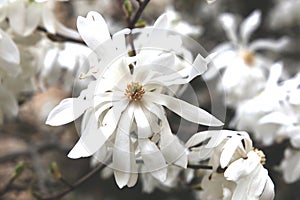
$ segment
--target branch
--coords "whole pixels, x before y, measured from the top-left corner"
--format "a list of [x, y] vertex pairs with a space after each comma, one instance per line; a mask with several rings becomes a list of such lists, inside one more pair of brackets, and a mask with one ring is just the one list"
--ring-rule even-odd
[[80, 39], [77, 39], [69, 37], [66, 36], [58, 33], [54, 34], [50, 33], [43, 27], [40, 26], [38, 27], [37, 28], [38, 31], [46, 33], [47, 37], [51, 40], [57, 42], [71, 42], [75, 43], [82, 44], [86, 45], [84, 41]]
[[189, 164], [188, 163], [187, 168], [196, 169], [204, 169], [211, 170], [214, 168], [212, 166], [206, 165], [202, 165], [198, 164], [200, 165], [194, 164]]
[[139, 3], [139, 7], [132, 20], [131, 20], [128, 28], [132, 29], [136, 26], [135, 25], [139, 19], [140, 19], [141, 15], [146, 7], [150, 1], [151, 0], [145, 0]]
[[41, 200], [51, 200], [58, 199], [73, 191], [76, 188], [82, 184], [95, 174], [100, 171], [106, 167], [104, 164], [100, 164], [91, 171], [78, 180], [73, 184], [69, 184], [69, 188], [67, 188], [59, 192], [52, 194], [43, 196], [43, 195], [36, 193], [34, 193], [35, 197]]

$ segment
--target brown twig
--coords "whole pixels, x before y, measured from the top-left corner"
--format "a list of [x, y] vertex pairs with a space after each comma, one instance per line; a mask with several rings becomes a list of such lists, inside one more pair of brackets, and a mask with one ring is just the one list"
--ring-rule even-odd
[[151, 0], [145, 0], [139, 3], [139, 7], [132, 19], [129, 24], [128, 28], [132, 29], [134, 28], [136, 23], [137, 23], [141, 16], [141, 15], [146, 7], [150, 1]]
[[[150, 1], [151, 0], [146, 0], [140, 1], [142, 0], [137, 0], [139, 5], [139, 7], [131, 19], [131, 15], [126, 14], [124, 10], [123, 9], [124, 0], [119, 0], [120, 5], [121, 9], [126, 17], [127, 26], [130, 30], [131, 29], [135, 28], [135, 24], [137, 23], [141, 16], [144, 10]], [[134, 56], [136, 55], [136, 51], [133, 40], [133, 36], [131, 32], [128, 36], [130, 47], [131, 45], [131, 51], [129, 52], [129, 56]], [[131, 74], [133, 74], [134, 69], [131, 65], [130, 67], [129, 65]]]
[[207, 165], [193, 164], [189, 164], [188, 163], [187, 168], [196, 169], [202, 169], [211, 170], [214, 168], [211, 166]]
[[84, 41], [80, 39], [77, 39], [69, 37], [66, 36], [58, 33], [54, 34], [50, 33], [43, 27], [40, 26], [36, 28], [38, 29], [36, 30], [46, 33], [47, 37], [51, 40], [57, 42], [71, 42], [75, 43], [82, 44], [86, 45]]

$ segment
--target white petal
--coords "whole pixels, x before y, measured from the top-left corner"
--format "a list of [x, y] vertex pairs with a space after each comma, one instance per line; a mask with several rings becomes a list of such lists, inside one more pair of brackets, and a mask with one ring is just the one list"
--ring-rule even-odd
[[7, 0], [2, 0], [0, 4], [0, 22], [1, 22], [6, 18], [7, 14], [7, 7], [8, 3]]
[[131, 152], [130, 143], [130, 130], [133, 118], [133, 113], [128, 109], [127, 109], [122, 116], [119, 123], [118, 129], [117, 129], [115, 142], [113, 150], [113, 163], [115, 179], [119, 187], [122, 188], [126, 185], [127, 185], [130, 179], [131, 165], [132, 162], [130, 154], [135, 152]]
[[269, 77], [266, 85], [266, 89], [264, 90], [271, 89], [272, 89], [277, 86], [277, 82], [278, 82], [282, 73], [283, 68], [283, 64], [282, 62], [278, 62], [274, 64], [273, 64], [270, 69]]
[[78, 30], [81, 36], [86, 43], [90, 48], [94, 50], [97, 48], [104, 42], [111, 39], [109, 31], [106, 23], [102, 16], [99, 13], [92, 11], [88, 13], [86, 18], [79, 16], [77, 20], [77, 24]]
[[212, 60], [209, 64], [208, 66], [208, 70], [201, 76], [206, 80], [209, 80], [216, 77], [219, 73], [220, 76], [220, 70], [228, 66], [228, 60], [230, 60], [234, 59], [235, 56], [236, 58], [236, 52], [232, 50], [232, 45], [227, 43], [223, 44], [222, 44], [213, 50], [211, 54], [207, 57]]
[[225, 13], [220, 16], [220, 20], [227, 36], [234, 44], [238, 44], [238, 40], [236, 32], [237, 30], [236, 22], [235, 17], [233, 14], [227, 13]]
[[[53, 34], [57, 33], [73, 38], [79, 39], [80, 37], [79, 33], [72, 29], [66, 27], [61, 23], [56, 18], [53, 12], [53, 10], [51, 10], [47, 4], [43, 6], [44, 7], [42, 15], [43, 24], [48, 32], [52, 33]], [[50, 1], [49, 1], [46, 3], [54, 3]]]
[[238, 180], [247, 176], [253, 172], [260, 165], [260, 158], [255, 152], [251, 151], [252, 152], [249, 152], [246, 159], [242, 158], [239, 159], [230, 164], [224, 173], [224, 177], [228, 180], [233, 181], [238, 181]]
[[[127, 185], [128, 187], [132, 187], [137, 183], [138, 179], [138, 167], [136, 163], [136, 158], [134, 153], [132, 153], [130, 154], [131, 166], [131, 172], [129, 180], [128, 179]], [[130, 152], [135, 152], [135, 148], [136, 148], [134, 144], [134, 143], [131, 142], [130, 147]]]
[[[0, 29], [0, 48], [0, 58], [7, 62], [12, 64], [16, 64], [16, 65], [20, 63], [20, 54], [18, 48], [11, 38], [9, 37], [10, 36]], [[2, 65], [1, 67], [3, 67]], [[9, 70], [8, 68], [7, 70]]]
[[49, 114], [46, 123], [47, 124], [53, 126], [59, 126], [65, 124], [66, 124], [75, 120], [83, 114], [86, 109], [90, 106], [90, 102], [88, 101], [81, 101], [81, 99], [75, 98], [69, 98], [62, 100]]
[[54, 14], [51, 9], [47, 6], [45, 5], [43, 8], [42, 18], [43, 22], [43, 26], [44, 25], [46, 30], [51, 33], [54, 34], [56, 33], [55, 28], [55, 19], [56, 21]]
[[236, 137], [231, 137], [225, 144], [223, 148], [223, 150], [220, 157], [220, 164], [222, 168], [225, 168], [229, 163], [237, 149], [241, 142], [241, 139], [242, 138], [234, 136]]
[[212, 148], [217, 146], [228, 136], [226, 135], [231, 135], [233, 134], [229, 134], [233, 131], [223, 130], [209, 130], [207, 131], [203, 131], [196, 133], [187, 141], [185, 146], [187, 147], [191, 147], [196, 146], [200, 144], [206, 140], [210, 138], [211, 138], [209, 142], [204, 146], [207, 148]]
[[167, 162], [167, 163], [171, 163], [179, 166], [185, 168], [187, 167], [187, 155], [186, 150], [179, 140], [176, 136], [172, 134], [171, 130], [166, 118], [164, 118], [162, 124], [163, 129], [162, 130], [160, 141], [160, 149], [164, 156]]
[[155, 22], [153, 26], [153, 28], [162, 29], [163, 29], [167, 28], [168, 24], [168, 18], [166, 13], [165, 13], [161, 15], [160, 15]]
[[16, 1], [12, 3], [11, 3], [8, 10], [8, 14], [9, 22], [13, 30], [18, 34], [22, 36], [27, 36], [31, 34], [36, 28], [37, 27], [41, 17], [41, 8], [39, 4], [40, 3], [28, 3], [28, 5], [24, 5], [28, 2], [20, 1]]
[[254, 41], [249, 45], [249, 49], [253, 51], [262, 50], [266, 50], [279, 51], [284, 49], [289, 44], [290, 40], [286, 37], [283, 37], [278, 40], [266, 39], [259, 39]]
[[123, 111], [127, 108], [128, 102], [128, 100], [123, 100], [125, 101], [116, 102], [114, 103], [112, 108], [108, 111], [103, 120], [100, 128], [103, 133], [107, 138], [113, 133], [116, 128], [118, 124]]
[[300, 134], [299, 136], [300, 127], [298, 127], [296, 131], [298, 133], [290, 139], [292, 146], [296, 148], [300, 148]]
[[289, 149], [286, 149], [285, 152], [285, 157], [282, 161], [280, 165], [280, 168], [283, 173], [283, 177], [286, 183], [293, 183], [298, 180], [300, 179], [300, 151], [293, 151]]
[[134, 113], [134, 115], [138, 130], [138, 137], [141, 138], [148, 138], [152, 136], [152, 133], [149, 122], [148, 122], [147, 118], [144, 113], [141, 107], [139, 106], [135, 106]]
[[242, 40], [244, 44], [247, 44], [252, 33], [257, 29], [260, 24], [261, 20], [261, 12], [258, 10], [256, 10], [250, 14], [243, 22], [241, 25], [240, 32]]
[[272, 178], [268, 177], [263, 192], [260, 197], [260, 200], [273, 200], [275, 196], [274, 188], [274, 184], [271, 179]]
[[154, 177], [162, 182], [166, 181], [167, 171], [167, 165], [163, 155], [155, 144], [147, 138], [140, 138], [138, 141], [138, 145], [141, 152], [141, 155], [148, 173], [149, 172], [151, 172], [151, 173]]
[[87, 125], [79, 140], [70, 152], [69, 151], [68, 157], [71, 158], [76, 159], [82, 157], [87, 157], [92, 155], [101, 148], [108, 138], [104, 136], [100, 129], [98, 127], [98, 123], [94, 113], [93, 113], [90, 117]]
[[189, 121], [200, 124], [210, 126], [221, 126], [224, 124], [223, 123], [213, 116], [204, 110], [200, 108], [181, 100], [167, 95], [160, 94], [153, 92], [151, 93], [146, 93], [143, 98], [146, 98], [154, 103], [165, 106], [183, 118]]
[[292, 116], [287, 115], [281, 112], [278, 112], [276, 111], [271, 113], [267, 115], [266, 115], [259, 120], [259, 124], [266, 124], [270, 123], [282, 125], [292, 125], [292, 124], [297, 122], [297, 119], [296, 119]]
[[208, 62], [205, 58], [202, 57], [202, 55], [198, 54], [194, 61], [192, 65], [192, 68], [190, 72], [188, 77], [187, 82], [189, 82], [195, 78], [196, 77], [202, 74], [207, 70], [207, 66]]

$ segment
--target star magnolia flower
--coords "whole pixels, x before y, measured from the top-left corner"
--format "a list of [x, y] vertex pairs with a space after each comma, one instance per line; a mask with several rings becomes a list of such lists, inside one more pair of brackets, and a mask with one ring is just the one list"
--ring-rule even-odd
[[[127, 56], [128, 52], [125, 41], [125, 35], [129, 33], [126, 29], [114, 34], [111, 39], [106, 23], [101, 15], [95, 12], [89, 12], [86, 18], [79, 17], [77, 23], [78, 29], [83, 39], [99, 58], [95, 60], [95, 65], [88, 73], [97, 79], [90, 83], [87, 89], [82, 91], [79, 97], [66, 99], [51, 111], [46, 123], [50, 125], [57, 126], [71, 122], [83, 114], [81, 137], [68, 156], [72, 158], [77, 158], [90, 156], [96, 153], [100, 161], [109, 154], [108, 150], [112, 152], [112, 165], [116, 182], [120, 188], [135, 185], [137, 178], [137, 160], [142, 160], [148, 172], [162, 182], [167, 178], [167, 164], [175, 164], [184, 168], [188, 165], [185, 150], [176, 136], [172, 134], [163, 106], [171, 110], [185, 119], [198, 124], [217, 126], [223, 125], [220, 121], [202, 109], [174, 97], [163, 93], [174, 85], [185, 84], [205, 71], [207, 62], [200, 54], [191, 65], [184, 64], [176, 67], [177, 60], [175, 54], [157, 50], [138, 49], [136, 56], [131, 57]], [[157, 34], [155, 29], [149, 34], [148, 42], [156, 43], [152, 40]], [[160, 27], [166, 20], [164, 15], [154, 25]], [[173, 40], [167, 38], [166, 41]], [[174, 41], [169, 44], [174, 45]]]
[[260, 91], [264, 89], [266, 82], [266, 73], [272, 62], [256, 53], [257, 50], [268, 50], [277, 51], [287, 44], [287, 38], [283, 38], [277, 41], [276, 40], [262, 39], [256, 40], [249, 44], [249, 39], [254, 30], [258, 27], [261, 21], [261, 15], [260, 11], [256, 10], [247, 18], [243, 22], [240, 27], [240, 34], [236, 35], [236, 24], [234, 15], [228, 13], [220, 15], [220, 19], [227, 36], [230, 40], [230, 42], [222, 44], [215, 48], [212, 55], [214, 67], [209, 68], [208, 72], [204, 74], [205, 79], [209, 79], [215, 76], [221, 69], [226, 68], [219, 84], [219, 88], [222, 92], [224, 90], [227, 95], [226, 103], [229, 105], [234, 107], [244, 100], [256, 96]]
[[256, 140], [261, 141], [265, 145], [271, 145], [274, 141], [276, 133], [278, 127], [269, 124], [260, 124], [260, 119], [266, 115], [274, 111], [279, 109], [281, 107], [281, 103], [285, 98], [285, 93], [282, 87], [279, 86], [278, 82], [281, 75], [282, 69], [282, 63], [275, 63], [271, 68], [268, 80], [265, 89], [257, 96], [251, 99], [245, 101], [238, 106], [233, 120], [231, 121], [230, 126], [238, 130], [245, 130], [253, 133]]
[[166, 10], [166, 14], [168, 18], [169, 22], [169, 26], [168, 29], [169, 29], [182, 34], [185, 35], [201, 35], [203, 31], [203, 28], [199, 26], [194, 26], [182, 20], [180, 15], [178, 12], [177, 13], [173, 7], [168, 7]]
[[[227, 198], [236, 200], [243, 199], [274, 199], [274, 186], [272, 181], [268, 175], [268, 171], [263, 166], [266, 160], [263, 152], [253, 148], [251, 140], [246, 132], [238, 132], [226, 130], [218, 131], [205, 131], [197, 133], [190, 138], [187, 142], [186, 145], [194, 155], [188, 158], [194, 158], [191, 161], [195, 162], [195, 155], [200, 155], [198, 161], [204, 161], [209, 153], [210, 158], [208, 164], [212, 166], [212, 171], [210, 175], [203, 179], [204, 183], [211, 181], [215, 184], [219, 183], [219, 185], [214, 188], [218, 188], [216, 194], [209, 194], [209, 191], [214, 192], [210, 187], [205, 187], [210, 190], [203, 192], [209, 197], [213, 197], [217, 199]], [[224, 175], [224, 179], [219, 176]], [[232, 183], [236, 184], [232, 188]]]
[[300, 16], [300, 13], [298, 12], [300, 8], [300, 1], [298, 0], [288, 0], [284, 1], [276, 0], [275, 5], [270, 12], [268, 16], [269, 26], [273, 29], [278, 30], [284, 28], [289, 28], [295, 26], [299, 26], [299, 22], [298, 20]]
[[53, 0], [2, 0], [0, 3], [0, 22], [7, 18], [9, 19], [9, 23], [12, 28], [14, 32], [22, 36], [27, 36], [33, 33], [33, 32], [41, 22], [47, 31], [54, 34], [57, 33], [68, 35], [68, 37], [79, 38], [79, 36], [77, 32], [68, 28], [63, 25], [57, 20], [56, 20], [55, 16], [53, 12], [55, 1]]

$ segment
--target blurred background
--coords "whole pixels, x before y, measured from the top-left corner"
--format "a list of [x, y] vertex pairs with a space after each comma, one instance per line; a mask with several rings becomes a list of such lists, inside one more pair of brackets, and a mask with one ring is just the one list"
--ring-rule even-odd
[[[38, 81], [43, 81], [43, 86], [37, 87], [33, 90], [23, 90], [18, 96], [19, 111], [16, 118], [6, 118], [0, 128], [0, 199], [9, 200], [22, 200], [37, 199], [33, 194], [36, 190], [43, 193], [50, 192], [55, 193], [67, 187], [65, 183], [57, 180], [51, 171], [55, 162], [65, 180], [73, 183], [91, 170], [89, 158], [74, 160], [67, 158], [67, 154], [78, 139], [78, 134], [73, 123], [60, 127], [52, 127], [44, 125], [48, 112], [63, 99], [72, 95], [73, 79], [78, 77], [79, 72], [73, 69], [69, 70], [67, 61], [65, 64], [52, 62], [50, 68], [41, 69], [36, 76], [42, 76], [42, 79], [37, 79], [35, 84], [39, 85]], [[175, 16], [174, 23], [185, 23], [183, 31], [203, 46], [208, 53], [219, 44], [228, 40], [218, 19], [220, 14], [226, 12], [236, 14], [241, 21], [258, 8], [262, 13], [262, 23], [252, 36], [251, 40], [258, 38], [268, 38], [275, 39], [287, 35], [291, 41], [289, 46], [279, 53], [263, 53], [274, 61], [280, 60], [284, 62], [285, 76], [291, 77], [299, 71], [300, 54], [300, 0], [218, 0], [212, 5], [203, 0], [151, 0], [141, 17], [150, 25], [164, 12], [168, 12]], [[200, 199], [193, 191], [199, 183], [195, 179], [189, 185], [179, 184], [177, 188], [157, 188], [150, 194], [143, 191], [140, 181], [135, 187], [120, 190], [115, 183], [113, 176], [103, 177], [103, 173], [98, 173], [61, 199], [68, 200], [77, 200], [81, 199], [90, 200], [99, 199], [103, 200], [126, 199]], [[127, 25], [117, 0], [71, 0], [55, 3], [55, 15], [63, 24], [70, 28], [76, 29], [76, 22], [77, 16], [85, 16], [91, 10], [100, 12], [108, 22], [111, 33], [115, 33]], [[276, 168], [280, 163], [285, 148], [288, 144], [284, 142], [265, 147], [258, 142], [254, 142], [255, 146], [263, 150], [268, 158], [265, 166], [269, 171], [271, 177], [275, 184], [276, 199], [299, 199], [298, 192], [300, 181], [290, 184], [285, 183], [280, 172]], [[210, 97], [203, 80], [199, 78], [192, 82], [193, 86], [197, 87], [199, 106], [211, 110]], [[60, 52], [61, 60], [71, 59], [67, 48], [56, 42], [57, 44], [47, 47], [45, 55], [52, 57], [48, 51], [59, 48], [59, 52], [66, 50], [66, 55]], [[16, 167], [22, 161], [24, 165], [24, 170], [18, 178], [9, 184], [15, 172]], [[234, 115], [235, 110], [227, 108], [225, 129]], [[175, 116], [169, 115], [172, 129], [176, 130], [179, 119]], [[29, 38], [33, 47], [37, 44], [34, 37], [40, 37], [45, 33], [37, 33]], [[187, 125], [180, 135], [191, 132]], [[209, 84], [215, 84], [216, 80], [212, 79]], [[30, 52], [21, 56], [31, 56]], [[53, 70], [57, 64], [58, 71]], [[52, 81], [52, 76], [57, 78]]]

